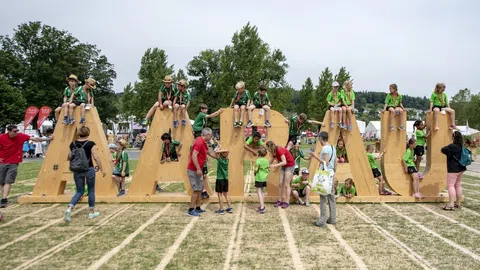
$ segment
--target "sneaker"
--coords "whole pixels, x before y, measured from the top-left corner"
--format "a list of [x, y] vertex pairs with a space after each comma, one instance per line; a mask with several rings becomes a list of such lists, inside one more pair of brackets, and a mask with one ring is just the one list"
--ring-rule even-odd
[[1, 199], [0, 204], [0, 208], [6, 208], [8, 204], [8, 199]]
[[247, 122], [247, 126], [245, 127], [249, 128], [253, 126], [253, 124], [250, 120]]
[[71, 125], [75, 123], [75, 119], [71, 118], [73, 119], [70, 119], [69, 124]]
[[215, 214], [224, 215], [225, 214], [225, 210], [221, 209], [217, 210], [214, 212]]
[[174, 128], [177, 128], [179, 124], [178, 120], [175, 120], [173, 124]]
[[310, 206], [310, 202], [308, 201], [306, 201], [305, 204], [306, 207], [309, 207]]
[[281, 206], [281, 208], [285, 209], [289, 207], [289, 203], [287, 202], [283, 202]]
[[297, 201], [298, 205], [303, 205], [304, 203], [301, 199], [297, 199], [299, 200]]
[[200, 214], [203, 213], [204, 213], [207, 211], [200, 208], [198, 209], [193, 210]]
[[326, 227], [326, 224], [325, 223], [321, 223], [318, 221], [314, 222], [313, 221], [313, 225], [319, 227], [323, 227], [321, 228]]
[[186, 120], [182, 120], [181, 124], [183, 125], [181, 126], [186, 126]]
[[195, 217], [199, 217], [200, 215], [199, 213], [194, 210], [190, 210], [192, 211], [187, 211], [186, 215], [188, 216]]
[[343, 129], [344, 128], [343, 123], [339, 123], [338, 126], [339, 128]]
[[144, 126], [148, 125], [148, 121], [149, 123], [148, 119], [144, 119], [141, 123], [142, 126]]
[[336, 224], [336, 221], [332, 221], [329, 217], [329, 219], [327, 219], [326, 223], [334, 225], [332, 224]]
[[350, 131], [353, 130], [353, 126], [351, 123], [348, 127], [349, 132]]
[[334, 122], [331, 122], [330, 124], [330, 128], [334, 128], [335, 126]]
[[233, 125], [233, 127], [238, 127], [238, 122], [234, 122]]
[[268, 128], [272, 127], [271, 126], [270, 122], [268, 120], [266, 121], [265, 122], [264, 126]]
[[118, 197], [124, 196], [126, 194], [125, 191], [126, 190], [121, 190], [117, 196]]
[[241, 121], [238, 122], [238, 127], [242, 127], [243, 126], [243, 122]]
[[66, 124], [65, 125], [69, 124], [69, 122], [67, 118], [65, 117], [62, 122], [62, 124]]
[[281, 207], [282, 206], [282, 202], [281, 201], [277, 201], [275, 205], [273, 206], [276, 207]]
[[85, 118], [81, 118], [80, 123], [81, 124], [85, 124]]
[[401, 130], [406, 131], [406, 130], [403, 125], [401, 125], [397, 127], [399, 128], [397, 129]]
[[99, 212], [95, 212], [93, 213], [89, 213], [88, 218], [91, 219], [95, 218], [101, 215], [100, 214]]
[[226, 209], [226, 212], [231, 213], [233, 213], [233, 209], [230, 207]]
[[64, 221], [66, 222], [70, 222], [71, 220], [71, 210], [69, 207], [66, 211], [65, 209], [64, 216]]
[[266, 212], [266, 208], [265, 207], [263, 208], [257, 208], [256, 212], [259, 213], [263, 214], [264, 213]]
[[205, 199], [209, 198], [209, 194], [205, 191], [202, 191], [201, 198], [201, 199]]

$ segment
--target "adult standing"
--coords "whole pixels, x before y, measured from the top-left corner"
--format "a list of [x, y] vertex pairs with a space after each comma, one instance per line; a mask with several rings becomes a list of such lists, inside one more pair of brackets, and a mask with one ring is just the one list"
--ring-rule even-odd
[[465, 166], [461, 165], [459, 161], [461, 158], [463, 143], [463, 135], [458, 131], [453, 132], [453, 143], [446, 146], [441, 149], [441, 152], [447, 156], [447, 182], [449, 198], [449, 203], [442, 208], [445, 210], [453, 210], [461, 207], [462, 192], [462, 188], [461, 183], [463, 174], [466, 170]]
[[2, 198], [0, 203], [0, 207], [3, 208], [7, 206], [8, 202], [7, 196], [10, 190], [11, 186], [15, 181], [17, 174], [18, 166], [22, 161], [22, 153], [24, 142], [31, 140], [37, 142], [49, 141], [53, 139], [53, 136], [45, 138], [34, 137], [26, 134], [20, 133], [16, 125], [11, 125], [7, 127], [7, 133], [3, 134], [0, 134], [0, 189], [2, 192]]
[[[293, 157], [287, 148], [281, 147], [276, 146], [273, 141], [267, 141], [266, 145], [272, 157], [270, 168], [272, 169], [277, 167], [281, 167], [280, 173], [279, 186], [279, 198], [274, 207], [288, 208], [290, 199], [291, 189], [291, 184], [295, 167], [295, 162]], [[285, 195], [287, 201], [283, 202], [283, 194], [286, 188], [286, 193]], [[278, 162], [277, 164], [272, 164], [275, 158]]]
[[73, 172], [76, 191], [69, 204], [67, 209], [64, 213], [64, 220], [69, 223], [71, 219], [71, 211], [80, 200], [84, 194], [85, 184], [86, 183], [88, 187], [88, 197], [89, 211], [88, 218], [91, 219], [99, 216], [100, 212], [95, 212], [94, 205], [95, 207], [95, 169], [93, 165], [93, 158], [105, 178], [106, 174], [103, 168], [100, 158], [98, 156], [95, 146], [95, 142], [87, 140], [90, 134], [90, 129], [83, 125], [78, 131], [78, 136], [79, 138], [70, 144], [70, 150], [79, 149], [83, 149], [89, 162], [88, 170], [84, 172]]
[[191, 151], [189, 162], [187, 168], [187, 175], [190, 181], [192, 192], [190, 206], [187, 212], [188, 216], [196, 217], [200, 216], [200, 214], [205, 212], [205, 210], [201, 209], [200, 204], [201, 194], [204, 186], [203, 173], [202, 169], [207, 159], [207, 154], [213, 158], [216, 158], [216, 154], [208, 148], [207, 144], [212, 138], [212, 130], [209, 128], [204, 128], [201, 133], [201, 136], [196, 138]]

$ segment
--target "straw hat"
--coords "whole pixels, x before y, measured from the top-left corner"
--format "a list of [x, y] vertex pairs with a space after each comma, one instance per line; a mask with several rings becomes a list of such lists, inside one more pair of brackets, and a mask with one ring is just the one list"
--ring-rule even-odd
[[123, 139], [120, 139], [118, 142], [124, 149], [127, 145], [127, 141]]
[[187, 87], [187, 81], [185, 79], [181, 79], [178, 83], [177, 81], [177, 84], [183, 86], [183, 87]]
[[85, 80], [85, 83], [89, 84], [89, 85], [92, 89], [96, 89], [96, 80], [92, 78], [87, 78], [89, 79]]
[[66, 78], [67, 82], [69, 80], [75, 80], [78, 84], [79, 82], [79, 81], [76, 75], [72, 74], [70, 76]]
[[165, 75], [163, 82], [166, 83], [172, 83], [173, 81], [172, 76], [168, 75], [166, 77]]

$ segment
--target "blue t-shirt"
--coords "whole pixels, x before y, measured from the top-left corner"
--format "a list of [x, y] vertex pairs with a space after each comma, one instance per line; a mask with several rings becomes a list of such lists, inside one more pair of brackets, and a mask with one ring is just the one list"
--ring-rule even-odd
[[[333, 171], [335, 166], [336, 156], [336, 148], [331, 145], [326, 145], [322, 147], [322, 150], [320, 154], [320, 159], [324, 162], [323, 157], [324, 154], [328, 154], [329, 158], [329, 160], [325, 160], [327, 165], [327, 168], [324, 168], [324, 169]], [[323, 162], [321, 163], [321, 167], [323, 167]]]

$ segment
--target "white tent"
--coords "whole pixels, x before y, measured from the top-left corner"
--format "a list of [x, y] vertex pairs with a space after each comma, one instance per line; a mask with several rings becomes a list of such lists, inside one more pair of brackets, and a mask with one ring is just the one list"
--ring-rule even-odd
[[366, 124], [364, 121], [357, 120], [357, 125], [359, 129], [361, 136], [363, 136], [365, 134]]
[[463, 136], [464, 135], [471, 135], [476, 133], [479, 132], [478, 130], [471, 128], [467, 126], [457, 126], [457, 127]]
[[366, 138], [371, 138], [380, 139], [381, 137], [381, 122], [379, 121], [370, 121], [368, 125], [365, 128], [364, 133]]

